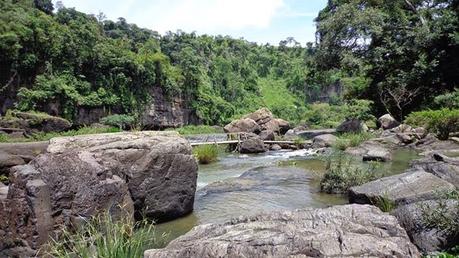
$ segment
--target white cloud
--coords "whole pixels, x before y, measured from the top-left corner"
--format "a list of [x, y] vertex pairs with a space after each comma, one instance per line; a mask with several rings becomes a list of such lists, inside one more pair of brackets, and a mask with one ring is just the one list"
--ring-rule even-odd
[[[136, 17], [134, 21], [143, 24], [160, 32], [164, 32], [170, 30], [174, 31], [180, 29], [187, 31], [195, 31], [209, 33], [224, 30], [238, 30], [246, 28], [267, 28], [279, 9], [283, 6], [283, 0], [172, 0], [166, 1], [162, 0], [156, 2], [145, 8], [136, 11], [139, 15], [130, 15]], [[142, 13], [149, 15], [140, 15]]]

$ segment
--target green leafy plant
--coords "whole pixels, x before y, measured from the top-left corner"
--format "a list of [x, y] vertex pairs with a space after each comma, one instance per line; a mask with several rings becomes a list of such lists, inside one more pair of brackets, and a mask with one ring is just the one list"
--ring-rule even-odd
[[404, 122], [408, 124], [414, 126], [420, 126], [425, 127], [428, 131], [436, 134], [439, 139], [443, 140], [447, 140], [451, 132], [459, 131], [459, 109], [451, 109], [446, 108], [438, 110], [429, 110], [410, 113]]
[[204, 125], [189, 125], [174, 129], [167, 129], [176, 131], [182, 135], [205, 134], [210, 134], [219, 133], [223, 133], [223, 130], [220, 128], [212, 126]]
[[52, 240], [40, 251], [52, 257], [67, 258], [79, 257], [80, 258], [123, 258], [130, 257], [134, 258], [141, 257], [146, 249], [154, 248], [161, 245], [161, 239], [157, 239], [155, 235], [154, 225], [145, 220], [138, 222], [134, 222], [127, 217], [123, 217], [117, 220], [114, 219], [106, 212], [98, 216], [88, 219], [77, 231], [72, 231], [66, 228], [62, 232], [58, 238]]
[[129, 115], [121, 114], [123, 115], [117, 114], [113, 115], [107, 116], [101, 119], [100, 120], [101, 123], [107, 125], [111, 126], [115, 126], [122, 130], [123, 129], [132, 129], [136, 120], [134, 116]]
[[219, 151], [219, 149], [217, 145], [213, 144], [209, 144], [207, 145], [203, 145], [194, 147], [193, 149], [193, 153], [194, 155], [197, 159], [200, 164], [209, 164], [216, 161], [218, 157]]
[[339, 135], [337, 140], [333, 146], [335, 149], [340, 150], [344, 150], [348, 148], [349, 147], [356, 147], [358, 146], [365, 141], [366, 141], [370, 139], [374, 136], [372, 133], [366, 132], [363, 132], [359, 133], [346, 133]]
[[370, 163], [368, 167], [364, 168], [354, 164], [353, 159], [342, 152], [339, 151], [331, 156], [327, 159], [326, 171], [320, 182], [321, 191], [328, 193], [346, 193], [351, 187], [363, 184], [381, 177], [382, 175], [376, 173], [377, 165], [376, 163]]
[[388, 197], [387, 193], [383, 193], [385, 194], [382, 196], [376, 197], [373, 201], [372, 199], [372, 204], [376, 206], [384, 212], [390, 212], [396, 207], [396, 203]]

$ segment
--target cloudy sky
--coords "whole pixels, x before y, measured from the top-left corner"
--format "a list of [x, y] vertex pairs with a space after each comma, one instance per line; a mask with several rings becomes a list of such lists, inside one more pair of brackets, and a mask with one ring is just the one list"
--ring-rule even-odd
[[167, 31], [175, 31], [179, 29], [188, 32], [195, 31], [199, 34], [222, 35], [230, 35], [237, 38], [242, 38], [260, 43], [269, 43], [277, 45], [279, 41], [291, 36], [304, 45], [307, 41], [314, 41], [315, 26], [313, 21], [319, 10], [325, 7], [327, 0], [96, 0], [62, 0], [65, 7], [74, 7], [81, 12], [96, 14], [103, 11], [108, 19], [115, 20], [119, 17], [125, 17], [128, 22], [163, 33]]

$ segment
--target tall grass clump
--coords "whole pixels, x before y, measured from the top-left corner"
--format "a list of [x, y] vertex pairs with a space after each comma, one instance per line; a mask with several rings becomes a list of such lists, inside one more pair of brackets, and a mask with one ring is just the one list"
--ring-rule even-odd
[[115, 220], [106, 212], [90, 219], [75, 232], [65, 229], [59, 237], [50, 241], [40, 252], [51, 257], [64, 258], [124, 258], [128, 257], [137, 258], [143, 257], [144, 251], [162, 245], [157, 240], [154, 233], [154, 225], [145, 220], [135, 223], [130, 219], [126, 218]]
[[321, 191], [328, 193], [336, 193], [338, 194], [347, 193], [351, 187], [360, 185], [376, 179], [380, 177], [376, 171], [377, 167], [377, 163], [370, 163], [368, 167], [359, 166], [353, 162], [353, 159], [342, 152], [338, 152], [332, 155], [327, 159], [326, 171], [320, 182]]
[[376, 197], [372, 202], [372, 204], [379, 208], [381, 211], [386, 212], [390, 212], [396, 207], [396, 203], [392, 200], [389, 198], [387, 193], [383, 193], [385, 194], [382, 196]]
[[219, 151], [218, 145], [210, 144], [209, 145], [205, 145], [197, 146], [193, 148], [193, 154], [197, 159], [200, 164], [209, 164], [216, 161], [218, 157]]

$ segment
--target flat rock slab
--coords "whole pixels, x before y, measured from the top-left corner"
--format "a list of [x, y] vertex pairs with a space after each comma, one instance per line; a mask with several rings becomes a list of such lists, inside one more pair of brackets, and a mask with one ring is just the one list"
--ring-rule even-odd
[[406, 204], [418, 201], [433, 199], [437, 198], [439, 191], [450, 191], [455, 189], [454, 185], [432, 174], [421, 171], [416, 172], [409, 172], [397, 175], [386, 177], [364, 184], [360, 186], [352, 187], [349, 192], [349, 200], [351, 203], [370, 204], [374, 203], [379, 198], [387, 198], [398, 204]]
[[304, 138], [309, 139], [311, 139], [317, 136], [325, 134], [336, 134], [336, 129], [317, 129], [315, 130], [308, 130], [296, 132], [297, 135]]
[[382, 212], [375, 207], [367, 205], [347, 205], [343, 206], [336, 206], [324, 209], [309, 209], [292, 211], [278, 212], [234, 219], [224, 224], [208, 224], [198, 226], [188, 233], [171, 242], [166, 248], [147, 250], [144, 255], [145, 258], [178, 257], [182, 258], [193, 257], [420, 257], [418, 250], [410, 241], [404, 229], [399, 226], [396, 218]]

